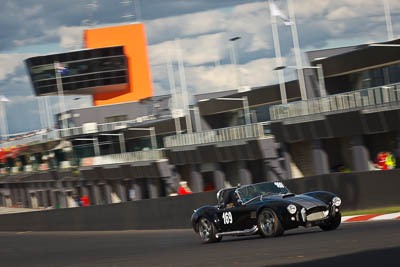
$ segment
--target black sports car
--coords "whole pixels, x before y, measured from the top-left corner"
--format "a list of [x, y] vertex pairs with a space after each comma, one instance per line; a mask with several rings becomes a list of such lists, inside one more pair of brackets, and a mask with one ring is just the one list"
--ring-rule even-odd
[[332, 193], [324, 191], [317, 191], [296, 195], [290, 192], [286, 186], [281, 182], [265, 182], [231, 188], [222, 189], [218, 191], [217, 196], [218, 206], [204, 206], [194, 211], [191, 219], [194, 231], [199, 234], [203, 242], [207, 243], [219, 241], [226, 235], [237, 236], [250, 235], [259, 233], [262, 237], [273, 237], [282, 235], [284, 231], [302, 226], [305, 227], [318, 226], [323, 230], [332, 230], [337, 228], [341, 222], [341, 215], [340, 211], [341, 199]]

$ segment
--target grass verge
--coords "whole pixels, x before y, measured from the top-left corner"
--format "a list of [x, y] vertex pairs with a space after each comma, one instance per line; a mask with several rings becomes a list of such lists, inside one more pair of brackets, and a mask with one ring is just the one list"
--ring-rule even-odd
[[373, 209], [369, 209], [352, 211], [346, 211], [342, 212], [342, 216], [362, 215], [367, 214], [385, 214], [389, 213], [400, 212], [400, 206], [393, 206], [395, 207], [390, 207]]

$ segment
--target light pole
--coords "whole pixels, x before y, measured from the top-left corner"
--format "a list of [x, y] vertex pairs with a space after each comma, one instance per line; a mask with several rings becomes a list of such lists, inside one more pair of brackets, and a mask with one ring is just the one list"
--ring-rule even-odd
[[150, 127], [148, 128], [128, 128], [128, 130], [137, 131], [149, 131], [150, 133], [151, 142], [152, 146], [152, 149], [157, 149], [157, 142], [156, 138], [155, 127]]
[[292, 0], [287, 0], [289, 15], [291, 23], [290, 25], [291, 27], [292, 36], [294, 47], [295, 56], [298, 74], [299, 79], [300, 91], [301, 96], [302, 100], [306, 100], [307, 98], [307, 94], [305, 84], [301, 54], [299, 43], [297, 27], [296, 23], [295, 14], [292, 3]]
[[[327, 95], [326, 90], [324, 78], [323, 69], [322, 64], [317, 64], [317, 66], [303, 66], [302, 69], [317, 69], [318, 77], [319, 84], [320, 96], [323, 97]], [[298, 67], [296, 66], [279, 66], [273, 69], [274, 70], [282, 70], [287, 68], [290, 69], [298, 69]], [[301, 100], [307, 100], [307, 98], [303, 99]], [[303, 74], [304, 76], [304, 71]]]
[[241, 79], [238, 64], [238, 60], [237, 51], [235, 43], [234, 42], [242, 38], [238, 36], [236, 37], [230, 38], [229, 40], [231, 43], [231, 47], [230, 45], [231, 51], [231, 62], [234, 68], [235, 72], [235, 84], [236, 88], [239, 88], [241, 84]]
[[177, 55], [178, 67], [179, 71], [181, 88], [182, 94], [183, 109], [184, 109], [186, 117], [186, 125], [187, 131], [188, 133], [192, 133], [192, 129], [191, 116], [189, 110], [189, 98], [187, 88], [185, 72], [184, 67], [183, 57], [182, 50], [180, 44], [180, 39], [176, 38], [175, 41], [175, 46]]
[[177, 135], [181, 134], [181, 130], [180, 117], [182, 117], [183, 110], [182, 109], [178, 109], [178, 101], [176, 89], [176, 85], [173, 68], [171, 56], [171, 54], [169, 50], [166, 54], [167, 71], [171, 93], [171, 107], [172, 105], [171, 112], [173, 119], [174, 117], [175, 126], [175, 130]]
[[67, 128], [65, 122], [64, 118], [65, 114], [65, 105], [64, 101], [63, 88], [61, 74], [60, 70], [61, 66], [59, 62], [55, 60], [54, 64], [54, 68], [56, 77], [56, 81], [57, 85], [58, 95], [60, 98], [59, 102], [60, 112], [60, 118], [62, 123], [62, 128]]
[[390, 9], [390, 5], [388, 0], [383, 0], [385, 15], [386, 24], [388, 37], [388, 40], [392, 40], [394, 36], [393, 35], [393, 31], [391, 19]]
[[123, 133], [115, 134], [106, 134], [102, 133], [104, 134], [100, 134], [98, 135], [107, 136], [118, 136], [120, 145], [120, 149], [121, 153], [125, 153], [126, 152], [125, 143], [124, 135]]
[[[281, 55], [279, 38], [278, 33], [277, 23], [276, 21], [276, 17], [271, 11], [271, 22], [273, 37], [275, 53], [276, 63], [277, 66], [281, 66], [283, 65]], [[284, 81], [284, 74], [282, 69], [281, 69], [279, 70], [278, 71], [278, 77], [280, 89], [282, 104], [287, 104], [287, 98], [286, 89]], [[269, 0], [270, 8], [272, 10], [271, 6], [275, 6], [273, 0]]]
[[244, 96], [240, 98], [225, 98], [223, 97], [211, 99], [202, 99], [197, 102], [203, 102], [212, 100], [231, 101], [241, 101], [243, 102], [243, 106], [245, 118], [245, 124], [251, 124], [250, 112], [249, 108], [248, 97], [246, 96]]

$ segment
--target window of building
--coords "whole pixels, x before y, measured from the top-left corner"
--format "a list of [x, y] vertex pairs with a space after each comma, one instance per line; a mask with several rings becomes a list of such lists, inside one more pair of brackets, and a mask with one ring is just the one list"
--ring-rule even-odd
[[124, 121], [128, 120], [128, 119], [127, 115], [118, 115], [116, 116], [106, 117], [105, 120], [106, 123], [116, 122], [120, 121]]

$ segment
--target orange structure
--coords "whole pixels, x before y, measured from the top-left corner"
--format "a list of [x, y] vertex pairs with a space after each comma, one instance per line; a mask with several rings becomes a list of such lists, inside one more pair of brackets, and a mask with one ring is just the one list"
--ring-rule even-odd
[[129, 84], [126, 90], [115, 92], [99, 93], [93, 95], [94, 106], [122, 103], [134, 101], [153, 96], [153, 91], [150, 67], [147, 50], [147, 44], [144, 24], [140, 23], [134, 24], [84, 30], [85, 48], [98, 48], [116, 46], [124, 46], [124, 52], [128, 62], [127, 61], [129, 80]]

